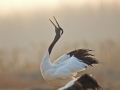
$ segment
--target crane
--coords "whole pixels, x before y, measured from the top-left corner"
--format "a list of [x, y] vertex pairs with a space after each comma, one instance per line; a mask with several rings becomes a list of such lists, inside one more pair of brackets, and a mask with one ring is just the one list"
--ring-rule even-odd
[[64, 86], [65, 85], [70, 81], [75, 79], [76, 76], [78, 72], [85, 70], [88, 67], [93, 65], [91, 64], [98, 64], [99, 62], [98, 60], [92, 57], [93, 56], [95, 56], [89, 53], [89, 52], [93, 50], [85, 49], [80, 49], [74, 50], [70, 52], [63, 55], [56, 60], [52, 63], [50, 61], [50, 55], [53, 48], [56, 43], [60, 38], [63, 34], [63, 30], [58, 23], [55, 17], [53, 16], [55, 20], [55, 21], [57, 24], [57, 26], [49, 19], [52, 24], [53, 24], [55, 28], [55, 32], [56, 34], [53, 41], [52, 42], [46, 52], [41, 62], [40, 69], [43, 77], [47, 83], [51, 85], [57, 89]]
[[58, 89], [59, 90], [87, 90], [89, 89], [92, 90], [90, 89], [95, 90], [101, 90], [102, 89], [99, 85], [97, 81], [92, 77], [92, 75], [87, 74], [83, 74], [81, 77], [77, 77], [77, 78], [69, 82], [63, 87]]

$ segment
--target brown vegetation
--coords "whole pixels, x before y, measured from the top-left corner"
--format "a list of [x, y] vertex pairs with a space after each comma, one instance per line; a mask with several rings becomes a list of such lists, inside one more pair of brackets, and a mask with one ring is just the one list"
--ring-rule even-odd
[[[8, 50], [9, 49], [0, 49], [0, 90], [51, 90], [49, 89], [53, 90], [53, 88], [46, 83], [43, 79], [40, 72], [39, 67], [40, 63], [45, 52], [47, 48], [42, 42], [40, 45], [33, 44], [32, 43], [31, 48], [24, 47], [22, 48], [16, 48]], [[104, 41], [99, 43], [97, 42], [93, 44], [89, 44], [87, 41], [80, 43], [66, 44], [58, 49], [60, 49], [60, 51], [58, 51], [54, 49], [51, 56], [51, 61], [57, 58], [61, 55], [72, 50], [79, 48], [87, 48], [95, 50], [95, 51], [92, 52], [96, 55], [94, 56], [99, 59], [101, 63], [100, 65], [95, 66], [92, 68], [85, 69], [87, 70], [85, 71], [80, 73], [78, 76], [81, 74], [85, 73], [89, 73], [93, 75], [97, 80], [101, 86], [105, 90], [119, 90], [120, 86], [120, 69], [119, 71], [120, 65], [120, 56], [119, 58], [120, 50], [120, 43], [118, 42], [116, 42], [110, 39]], [[55, 57], [54, 55], [55, 53]]]

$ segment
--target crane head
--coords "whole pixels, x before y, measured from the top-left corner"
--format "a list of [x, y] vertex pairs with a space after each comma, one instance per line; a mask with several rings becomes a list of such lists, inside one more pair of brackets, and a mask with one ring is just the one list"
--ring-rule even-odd
[[57, 35], [61, 36], [63, 34], [63, 30], [58, 23], [55, 17], [53, 16], [57, 24], [57, 26], [49, 19], [52, 24], [54, 25], [55, 29], [56, 36]]

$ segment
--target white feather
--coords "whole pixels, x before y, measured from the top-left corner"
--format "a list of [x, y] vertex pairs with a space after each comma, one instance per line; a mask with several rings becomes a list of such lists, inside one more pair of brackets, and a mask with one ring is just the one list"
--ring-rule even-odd
[[72, 80], [65, 85], [65, 86], [58, 89], [59, 90], [63, 90], [73, 85], [75, 81], [78, 81], [76, 80], [80, 77], [75, 78], [74, 80]]
[[[47, 82], [51, 85], [57, 89], [64, 86], [65, 85], [70, 81], [74, 79], [75, 79], [75, 77], [77, 74], [77, 72], [85, 70], [85, 67], [87, 66], [89, 66], [81, 61], [83, 60], [78, 60], [77, 58], [73, 56], [69, 58], [69, 54], [68, 56], [66, 55], [63, 56], [58, 59], [58, 61], [55, 61], [54, 64], [53, 64], [49, 62], [49, 58], [45, 58], [49, 56], [48, 53], [49, 52], [47, 52], [44, 57], [42, 61], [41, 68], [42, 75], [43, 77], [46, 81]], [[43, 60], [46, 59], [48, 60]], [[68, 60], [65, 60], [66, 59]]]
[[55, 71], [54, 75], [55, 77], [64, 79], [68, 77], [75, 76], [76, 76], [76, 74], [77, 72], [85, 70], [86, 65], [87, 66], [89, 66], [81, 61], [83, 60], [78, 60], [76, 57], [72, 56], [72, 57], [61, 63], [56, 65], [57, 70]]
[[63, 55], [53, 62], [54, 65], [59, 64], [66, 60], [70, 58], [70, 55], [69, 54], [65, 54]]

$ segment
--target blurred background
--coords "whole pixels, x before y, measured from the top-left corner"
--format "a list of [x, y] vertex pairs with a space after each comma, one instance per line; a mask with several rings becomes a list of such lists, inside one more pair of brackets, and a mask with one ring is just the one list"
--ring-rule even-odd
[[55, 16], [58, 21], [60, 25], [64, 30], [64, 33], [60, 39], [55, 46], [50, 57], [52, 62], [60, 56], [75, 49], [82, 48], [86, 48], [91, 49], [96, 51], [91, 52], [95, 55], [95, 57], [103, 63], [99, 65], [94, 65], [94, 67], [91, 67], [82, 72], [77, 76], [79, 76], [85, 73], [93, 74], [93, 76], [99, 83], [104, 90], [119, 90], [120, 86], [120, 56], [119, 58], [120, 50], [120, 0], [0, 0], [0, 90], [55, 90], [45, 82], [41, 75], [40, 68], [40, 64], [43, 57], [47, 49], [53, 40], [55, 35], [55, 31], [53, 26], [48, 19], [50, 19], [54, 21], [53, 16]]

